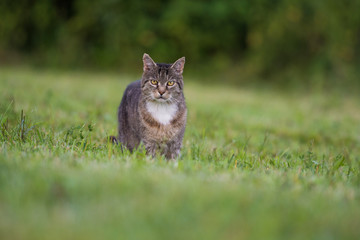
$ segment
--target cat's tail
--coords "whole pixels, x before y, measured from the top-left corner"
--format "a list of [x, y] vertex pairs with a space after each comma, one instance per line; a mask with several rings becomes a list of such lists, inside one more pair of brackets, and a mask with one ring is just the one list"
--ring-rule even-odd
[[118, 144], [118, 139], [114, 136], [110, 136], [107, 138], [108, 142], [110, 142], [114, 144]]

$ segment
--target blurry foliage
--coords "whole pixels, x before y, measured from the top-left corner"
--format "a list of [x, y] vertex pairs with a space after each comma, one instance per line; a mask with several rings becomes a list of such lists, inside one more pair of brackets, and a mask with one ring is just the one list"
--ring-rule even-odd
[[231, 69], [248, 76], [260, 76], [264, 79], [275, 74], [293, 70], [308, 75], [322, 73], [325, 77], [329, 74], [346, 78], [348, 70], [353, 69], [360, 64], [360, 0], [337, 0], [296, 0], [290, 1], [282, 0], [270, 1], [264, 0], [242, 1], [235, 0], [223, 1], [160, 0], [148, 1], [103, 0], [99, 1], [73, 0], [17, 0], [2, 0], [0, 4], [0, 55], [3, 59], [14, 53], [29, 57], [32, 61], [47, 65], [71, 67], [78, 66], [88, 66], [102, 68], [115, 68], [132, 69], [141, 64], [140, 59], [144, 52], [151, 54], [155, 59], [170, 62], [179, 57], [186, 56], [193, 68], [222, 70]]

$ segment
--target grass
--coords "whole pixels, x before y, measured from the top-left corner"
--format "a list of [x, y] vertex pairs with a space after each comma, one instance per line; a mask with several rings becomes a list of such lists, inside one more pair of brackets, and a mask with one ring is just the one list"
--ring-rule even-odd
[[177, 165], [162, 158], [152, 159], [146, 156], [143, 150], [130, 154], [107, 142], [105, 137], [116, 133], [116, 110], [126, 85], [135, 79], [128, 76], [80, 72], [62, 72], [7, 68], [0, 70], [0, 239], [253, 239], [357, 239], [360, 233], [360, 120], [359, 97], [340, 93], [314, 92], [300, 93], [259, 89], [235, 89], [222, 83], [216, 86], [211, 86], [186, 78], [185, 93], [189, 110], [188, 121], [181, 158]]

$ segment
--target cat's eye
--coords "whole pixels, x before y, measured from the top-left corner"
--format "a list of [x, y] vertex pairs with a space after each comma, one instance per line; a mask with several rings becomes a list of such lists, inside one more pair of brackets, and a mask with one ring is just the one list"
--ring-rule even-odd
[[167, 84], [168, 86], [172, 86], [176, 83], [173, 81], [168, 81]]
[[156, 85], [158, 84], [158, 81], [156, 80], [151, 80], [151, 84]]

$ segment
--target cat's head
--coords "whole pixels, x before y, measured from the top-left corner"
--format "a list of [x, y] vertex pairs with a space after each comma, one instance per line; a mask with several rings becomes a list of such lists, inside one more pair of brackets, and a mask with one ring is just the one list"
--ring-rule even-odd
[[182, 75], [185, 62], [185, 57], [178, 59], [175, 63], [171, 64], [167, 64], [155, 63], [148, 54], [145, 53], [143, 56], [143, 73], [142, 80], [141, 84], [143, 97], [147, 100], [154, 101], [161, 103], [175, 103], [179, 101], [182, 95], [183, 87], [183, 77]]

